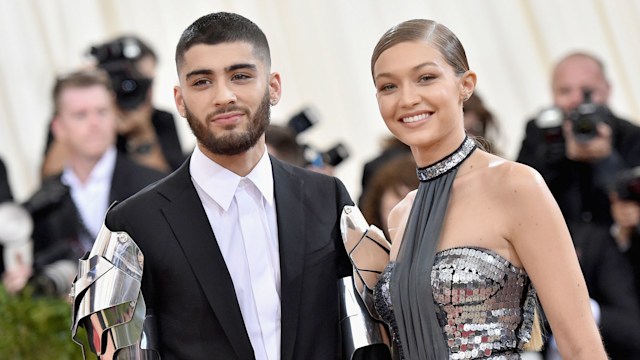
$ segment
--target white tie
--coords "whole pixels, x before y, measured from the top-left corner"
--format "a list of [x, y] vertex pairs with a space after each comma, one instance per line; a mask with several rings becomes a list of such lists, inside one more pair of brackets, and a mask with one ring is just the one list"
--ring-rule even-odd
[[280, 358], [280, 333], [281, 319], [280, 298], [277, 288], [275, 266], [280, 264], [273, 264], [271, 252], [278, 249], [271, 245], [270, 233], [262, 196], [258, 189], [250, 180], [245, 178], [240, 181], [236, 190], [235, 197], [238, 208], [239, 220], [248, 263], [254, 302], [259, 324], [246, 323], [247, 330], [257, 359], [270, 359], [275, 360]]

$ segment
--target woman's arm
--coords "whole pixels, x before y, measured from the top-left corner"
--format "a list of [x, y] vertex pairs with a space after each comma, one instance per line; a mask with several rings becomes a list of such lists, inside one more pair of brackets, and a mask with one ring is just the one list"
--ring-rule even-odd
[[506, 212], [509, 226], [507, 236], [537, 290], [541, 304], [548, 319], [559, 349], [564, 359], [606, 359], [607, 357], [591, 311], [588, 292], [568, 229], [558, 206], [540, 174], [525, 165], [512, 164], [508, 184], [501, 184], [503, 205], [514, 210]]

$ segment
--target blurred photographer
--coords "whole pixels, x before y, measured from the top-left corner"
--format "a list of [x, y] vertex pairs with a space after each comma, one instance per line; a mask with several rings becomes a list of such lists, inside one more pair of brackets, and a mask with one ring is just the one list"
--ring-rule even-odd
[[611, 232], [617, 243], [619, 250], [623, 252], [629, 259], [635, 274], [635, 278], [636, 292], [640, 298], [640, 187], [640, 167], [636, 167], [619, 173], [616, 179], [614, 189], [611, 194], [610, 198], [611, 202], [611, 211], [614, 222]]
[[[109, 76], [101, 69], [74, 72], [57, 78], [53, 90], [53, 99], [55, 114], [52, 123], [52, 131], [56, 142], [65, 147], [68, 151], [63, 168], [59, 173], [45, 179], [40, 187], [23, 206], [33, 221], [33, 232], [29, 231], [33, 240], [33, 276], [30, 281], [38, 292], [54, 295], [65, 295], [76, 272], [77, 259], [90, 249], [102, 224], [109, 205], [116, 201], [122, 201], [148, 185], [162, 178], [164, 174], [156, 170], [140, 165], [116, 150], [116, 121], [115, 97]], [[31, 276], [29, 263], [14, 270], [12, 275]]]
[[[97, 66], [104, 70], [109, 74], [116, 97], [118, 121], [118, 130], [117, 147], [119, 151], [126, 154], [140, 164], [168, 173], [180, 166], [185, 159], [179, 139], [173, 115], [168, 112], [157, 109], [152, 105], [152, 86], [157, 64], [157, 56], [150, 46], [136, 36], [122, 36], [102, 44], [92, 46], [89, 51]], [[55, 142], [50, 132], [42, 170], [43, 178], [59, 171], [65, 157], [65, 149]]]
[[584, 53], [571, 53], [560, 60], [553, 70], [552, 87], [554, 107], [541, 112], [539, 116], [527, 122], [525, 136], [517, 160], [533, 167], [541, 173], [558, 203], [567, 221], [580, 221], [611, 225], [613, 221], [611, 216], [608, 190], [617, 172], [640, 164], [640, 128], [628, 121], [615, 116], [607, 106], [611, 88], [601, 61], [594, 56]]
[[317, 116], [312, 108], [306, 107], [292, 117], [285, 126], [270, 124], [265, 133], [265, 139], [268, 151], [272, 156], [296, 166], [303, 167], [316, 172], [332, 175], [334, 167], [340, 164], [349, 157], [348, 149], [341, 143], [338, 143], [326, 151], [320, 151], [309, 145], [298, 142], [298, 135], [310, 128], [318, 121]]

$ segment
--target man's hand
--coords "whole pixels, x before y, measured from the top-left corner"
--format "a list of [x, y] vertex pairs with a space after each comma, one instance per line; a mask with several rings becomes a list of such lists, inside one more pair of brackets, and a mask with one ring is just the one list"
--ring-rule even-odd
[[594, 163], [610, 156], [612, 152], [611, 135], [611, 129], [606, 123], [597, 123], [597, 135], [591, 140], [584, 142], [577, 141], [573, 133], [572, 124], [570, 121], [565, 121], [563, 125], [563, 131], [566, 142], [566, 154], [567, 158], [574, 161]]
[[631, 245], [630, 243], [633, 233], [640, 223], [640, 204], [634, 201], [620, 199], [616, 193], [610, 193], [611, 213], [615, 224], [618, 228], [615, 238], [619, 247], [623, 249], [627, 248]]
[[8, 293], [12, 294], [16, 294], [25, 287], [28, 281], [31, 277], [33, 273], [33, 270], [31, 266], [25, 263], [19, 254], [16, 259], [16, 264], [11, 268], [6, 270], [2, 276], [2, 282]]

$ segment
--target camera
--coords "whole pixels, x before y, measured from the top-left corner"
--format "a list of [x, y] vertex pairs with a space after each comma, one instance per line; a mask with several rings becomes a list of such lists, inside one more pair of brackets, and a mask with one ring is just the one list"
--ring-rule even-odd
[[338, 143], [331, 148], [323, 152], [320, 152], [315, 149], [310, 147], [307, 145], [303, 145], [304, 149], [304, 157], [307, 164], [313, 166], [317, 167], [321, 167], [324, 165], [328, 165], [334, 167], [338, 165], [347, 158], [349, 157], [348, 151], [345, 145], [341, 143]]
[[578, 142], [587, 142], [597, 136], [597, 127], [599, 123], [606, 122], [609, 116], [609, 111], [605, 106], [593, 103], [591, 99], [592, 93], [591, 89], [583, 89], [583, 102], [568, 114], [568, 118], [572, 123], [573, 132], [575, 137]]
[[640, 202], [640, 166], [630, 169], [621, 171], [617, 175], [614, 182], [614, 190], [618, 195], [620, 199], [633, 201]]
[[[307, 144], [302, 144], [304, 157], [307, 164], [316, 167], [320, 167], [327, 165], [334, 167], [338, 165], [349, 157], [349, 152], [345, 145], [341, 143], [337, 143], [329, 149], [325, 151], [320, 151], [313, 147]], [[287, 127], [293, 131], [296, 137], [301, 133], [312, 127], [312, 126], [318, 122], [318, 117], [315, 111], [311, 107], [306, 107], [288, 120]]]
[[142, 57], [143, 53], [143, 44], [137, 39], [133, 37], [122, 37], [104, 44], [93, 46], [89, 49], [89, 54], [94, 57], [97, 62], [99, 67], [105, 70], [108, 74], [111, 80], [113, 88], [116, 94], [116, 101], [119, 107], [124, 110], [131, 110], [136, 108], [146, 100], [147, 94], [153, 80], [144, 76], [136, 69], [136, 61]]

